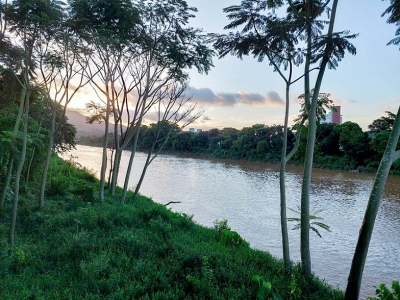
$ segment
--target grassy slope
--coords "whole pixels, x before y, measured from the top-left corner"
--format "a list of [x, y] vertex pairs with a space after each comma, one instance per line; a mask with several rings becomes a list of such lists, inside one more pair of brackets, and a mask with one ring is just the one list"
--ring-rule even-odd
[[85, 172], [74, 168], [59, 159], [54, 159], [46, 206], [42, 212], [35, 209], [36, 201], [31, 201], [28, 196], [21, 203], [18, 220], [17, 245], [11, 252], [7, 251], [8, 209], [1, 213], [0, 235], [0, 299], [256, 299], [259, 284], [251, 280], [253, 275], [262, 275], [270, 281], [274, 289], [285, 299], [342, 299], [343, 295], [315, 279], [305, 280], [297, 266], [289, 275], [284, 275], [282, 262], [265, 252], [251, 249], [244, 244], [221, 243], [221, 231], [196, 225], [188, 215], [175, 213], [145, 197], [141, 197], [135, 202], [122, 206], [109, 196], [105, 204], [96, 203], [93, 195], [99, 183]]

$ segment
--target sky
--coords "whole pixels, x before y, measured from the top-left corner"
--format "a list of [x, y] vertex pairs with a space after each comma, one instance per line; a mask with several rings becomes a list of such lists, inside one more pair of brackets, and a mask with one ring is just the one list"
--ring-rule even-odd
[[[338, 6], [334, 31], [348, 30], [359, 35], [352, 43], [357, 47], [357, 54], [353, 56], [347, 53], [336, 70], [326, 70], [320, 92], [328, 93], [335, 104], [340, 106], [343, 122], [349, 121], [356, 122], [365, 130], [372, 121], [384, 115], [387, 110], [396, 113], [400, 103], [400, 52], [398, 46], [386, 45], [395, 35], [396, 25], [386, 23], [387, 16], [381, 17], [382, 12], [389, 6], [389, 1], [371, 0], [340, 0]], [[213, 128], [234, 127], [239, 129], [257, 124], [284, 124], [284, 110], [285, 84], [281, 77], [269, 66], [267, 61], [259, 62], [252, 57], [244, 57], [243, 60], [228, 55], [222, 59], [214, 58], [214, 66], [208, 74], [200, 74], [195, 70], [189, 70], [190, 79], [188, 93], [204, 111], [203, 116], [189, 127], [206, 130]], [[221, 9], [229, 6], [240, 4], [241, 0], [186, 0], [189, 5], [197, 8], [196, 18], [191, 20], [191, 26], [203, 29], [204, 33], [229, 33], [222, 28], [230, 23]], [[304, 92], [304, 85], [302, 79], [291, 86], [290, 105], [290, 118], [292, 121], [299, 112], [298, 96]], [[301, 75], [304, 67], [300, 67], [295, 73]], [[311, 86], [315, 81], [315, 76], [311, 75]], [[70, 107], [81, 107], [73, 102]]]

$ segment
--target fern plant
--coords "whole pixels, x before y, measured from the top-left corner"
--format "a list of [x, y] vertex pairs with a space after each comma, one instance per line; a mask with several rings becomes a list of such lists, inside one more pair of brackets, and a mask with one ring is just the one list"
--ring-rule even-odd
[[[312, 213], [309, 217], [310, 223], [309, 222], [310, 229], [316, 233], [321, 239], [323, 237], [322, 236], [318, 230], [317, 227], [321, 228], [329, 232], [331, 232], [330, 226], [320, 221], [324, 221], [323, 217], [318, 217], [317, 214], [321, 213], [323, 210], [323, 208]], [[287, 218], [288, 221], [293, 222], [297, 222], [297, 224], [291, 229], [293, 230], [297, 230], [301, 228], [301, 218], [293, 217], [291, 218]], [[292, 211], [300, 215], [301, 214], [301, 210], [299, 206], [297, 206], [298, 210], [296, 210], [289, 208]]]

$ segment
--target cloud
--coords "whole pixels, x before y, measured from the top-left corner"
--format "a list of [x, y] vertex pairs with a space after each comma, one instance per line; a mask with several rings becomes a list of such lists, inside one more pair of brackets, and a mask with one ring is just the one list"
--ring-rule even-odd
[[281, 98], [277, 92], [273, 91], [269, 91], [266, 95], [266, 99], [268, 104], [272, 106], [280, 106], [284, 105], [284, 101]]
[[211, 121], [211, 118], [209, 116], [205, 116], [205, 115], [201, 118], [200, 122], [202, 123], [206, 123], [206, 121]]
[[258, 93], [243, 92], [229, 93], [216, 93], [209, 88], [197, 88], [189, 86], [186, 91], [186, 95], [189, 97], [193, 97], [191, 101], [196, 102], [200, 105], [222, 106], [231, 107], [240, 104], [251, 106], [281, 106], [284, 104], [277, 92], [271, 91], [264, 96]]

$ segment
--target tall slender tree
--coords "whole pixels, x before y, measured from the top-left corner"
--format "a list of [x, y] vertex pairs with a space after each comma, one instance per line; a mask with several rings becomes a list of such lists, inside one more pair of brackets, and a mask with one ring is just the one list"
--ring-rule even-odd
[[[302, 63], [302, 53], [297, 50], [295, 46], [298, 42], [297, 28], [293, 23], [283, 18], [279, 18], [274, 14], [265, 15], [261, 13], [268, 8], [274, 10], [284, 3], [281, 1], [272, 2], [266, 1], [253, 1], [245, 0], [238, 6], [232, 6], [224, 9], [231, 22], [225, 29], [232, 29], [242, 25], [245, 26], [240, 33], [224, 35], [211, 35], [215, 41], [214, 45], [219, 52], [221, 58], [229, 53], [241, 57], [250, 53], [260, 61], [262, 61], [267, 58], [274, 71], [278, 72], [284, 81], [286, 86], [286, 96], [285, 123], [284, 127], [282, 153], [281, 157], [280, 178], [281, 218], [281, 223], [283, 254], [284, 262], [287, 269], [291, 266], [286, 215], [285, 169], [285, 165], [291, 156], [287, 157], [287, 143], [288, 127], [290, 86], [300, 78], [293, 80], [293, 67]], [[283, 72], [287, 70], [287, 75]]]
[[[310, 226], [309, 222], [310, 216], [310, 190], [314, 151], [315, 142], [318, 99], [326, 67], [335, 69], [347, 51], [352, 54], [356, 54], [356, 49], [348, 40], [356, 37], [356, 35], [351, 35], [348, 31], [338, 32], [333, 31], [336, 15], [338, 0], [334, 0], [330, 12], [329, 25], [327, 33], [322, 35], [317, 35], [318, 31], [313, 30], [313, 24], [321, 25], [316, 20], [326, 8], [330, 1], [310, 0], [305, 1], [289, 1], [291, 14], [294, 19], [304, 20], [306, 47], [305, 61], [304, 100], [309, 122], [308, 131], [301, 195], [301, 256], [302, 266], [306, 274], [311, 274], [310, 240], [309, 239]], [[315, 63], [319, 63], [319, 69], [312, 96], [311, 97], [310, 78], [309, 74], [311, 65]]]
[[[279, 18], [274, 14], [274, 10], [283, 5], [285, 1], [266, 1], [244, 0], [241, 5], [225, 8], [231, 23], [224, 28], [229, 29], [243, 25], [243, 29], [240, 33], [224, 35], [211, 35], [216, 41], [214, 45], [218, 50], [221, 57], [229, 53], [240, 57], [251, 53], [261, 61], [266, 58], [283, 79], [286, 85], [286, 100], [285, 121], [280, 173], [281, 219], [283, 254], [286, 268], [290, 266], [290, 260], [288, 244], [286, 214], [285, 178], [285, 165], [294, 153], [293, 151], [287, 155], [287, 141], [289, 106], [289, 98], [290, 86], [301, 78], [305, 78], [305, 99], [307, 110], [307, 116], [303, 118], [303, 122], [307, 119], [311, 122], [315, 122], [310, 113], [311, 109], [310, 72], [315, 69], [319, 70], [319, 89], [326, 63], [321, 63], [317, 68], [311, 68], [311, 65], [319, 61], [322, 57], [321, 52], [328, 39], [321, 34], [326, 22], [318, 19], [330, 1], [286, 1], [287, 13], [286, 18]], [[348, 43], [346, 44], [343, 39], [353, 37], [338, 33], [338, 37], [342, 39], [343, 45], [336, 52], [332, 51], [326, 53], [330, 67], [335, 67], [341, 56], [338, 52], [346, 50], [346, 46], [352, 49]], [[292, 80], [293, 67], [303, 63], [303, 55], [305, 55], [304, 75]], [[308, 223], [309, 219], [309, 207], [304, 206], [303, 227], [309, 231]], [[296, 46], [302, 39], [305, 43], [305, 48], [299, 51]], [[304, 246], [302, 251], [304, 260], [311, 262]], [[302, 240], [303, 245], [308, 245], [307, 235]], [[319, 93], [312, 98], [316, 106]], [[270, 9], [269, 14], [264, 15], [260, 12]], [[314, 141], [310, 138], [310, 148], [314, 146]], [[303, 203], [308, 203], [310, 199], [304, 199]], [[312, 163], [306, 169], [311, 171]], [[287, 76], [282, 71], [288, 71]], [[306, 195], [306, 189], [302, 194]], [[311, 265], [308, 262], [304, 266]], [[305, 186], [309, 185], [309, 180]]]
[[200, 72], [208, 72], [212, 66], [212, 60], [213, 51], [206, 45], [205, 38], [200, 29], [195, 29], [188, 26], [189, 19], [194, 17], [193, 13], [198, 9], [188, 6], [186, 1], [174, 0], [169, 2], [149, 1], [141, 2], [140, 11], [143, 26], [140, 35], [144, 40], [139, 46], [141, 55], [134, 61], [138, 67], [131, 68], [131, 76], [136, 77], [138, 82], [135, 86], [136, 95], [135, 119], [128, 130], [131, 138], [127, 140], [132, 143], [131, 153], [125, 178], [121, 202], [125, 201], [133, 161], [135, 154], [141, 125], [148, 107], [160, 101], [159, 92], [169, 85], [186, 81], [188, 77], [186, 69], [194, 67]]
[[18, 131], [20, 118], [23, 115], [22, 147], [15, 176], [13, 210], [12, 209], [10, 236], [10, 245], [12, 246], [14, 242], [15, 225], [19, 195], [20, 182], [22, 171], [25, 161], [27, 142], [27, 130], [29, 115], [29, 99], [32, 90], [35, 86], [33, 81], [35, 64], [34, 49], [39, 37], [44, 33], [49, 31], [56, 21], [59, 11], [59, 2], [48, 0], [37, 0], [33, 1], [17, 0], [12, 3], [6, 10], [9, 30], [18, 37], [21, 42], [21, 47], [24, 49], [23, 60], [20, 65], [19, 74], [15, 71], [16, 79], [20, 83], [22, 90], [20, 100], [20, 109], [18, 114], [14, 131]]
[[382, 157], [373, 185], [370, 195], [367, 207], [359, 234], [358, 240], [353, 258], [348, 280], [345, 296], [345, 300], [358, 300], [360, 289], [364, 267], [374, 226], [380, 203], [384, 190], [385, 185], [390, 169], [393, 163], [400, 158], [400, 150], [396, 150], [400, 135], [400, 105], [397, 114], [389, 140], [385, 151]]
[[118, 71], [125, 49], [135, 49], [135, 44], [138, 38], [138, 28], [140, 25], [140, 20], [138, 10], [131, 1], [125, 0], [108, 1], [98, 0], [73, 0], [70, 2], [71, 8], [71, 21], [74, 25], [76, 32], [87, 44], [87, 48], [91, 49], [91, 53], [89, 67], [86, 71], [86, 75], [90, 78], [96, 92], [101, 93], [105, 99], [104, 102], [106, 108], [105, 119], [105, 137], [103, 145], [102, 165], [100, 175], [100, 182], [99, 195], [100, 201], [104, 201], [105, 176], [107, 165], [107, 145], [109, 129], [110, 113], [113, 104], [116, 100], [116, 96], [114, 92], [114, 86], [119, 76]]
[[[87, 66], [87, 55], [85, 55], [85, 51], [71, 29], [67, 15], [60, 11], [61, 9], [65, 10], [66, 6], [60, 6], [54, 26], [47, 32], [41, 36], [35, 48], [38, 59], [38, 67], [41, 79], [41, 85], [43, 85], [47, 93], [49, 99], [52, 99], [51, 117], [51, 122], [47, 148], [46, 158], [43, 167], [42, 179], [39, 196], [39, 207], [43, 209], [47, 177], [51, 155], [54, 145], [54, 139], [57, 133], [61, 128], [62, 123], [56, 124], [57, 109], [61, 104], [64, 110], [59, 120], [63, 119], [69, 104], [81, 87], [82, 87], [88, 82], [84, 77], [84, 70]], [[70, 84], [74, 79], [74, 85]]]

